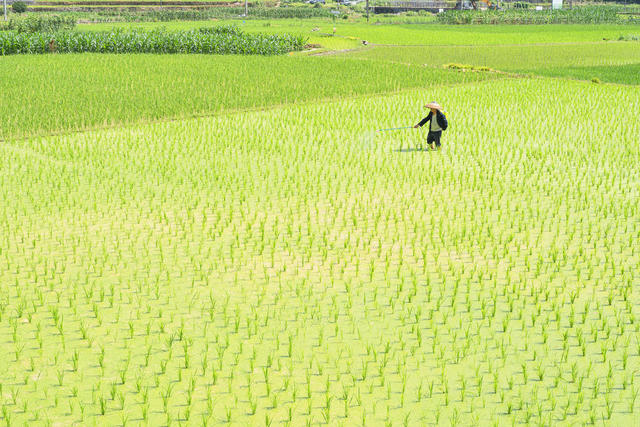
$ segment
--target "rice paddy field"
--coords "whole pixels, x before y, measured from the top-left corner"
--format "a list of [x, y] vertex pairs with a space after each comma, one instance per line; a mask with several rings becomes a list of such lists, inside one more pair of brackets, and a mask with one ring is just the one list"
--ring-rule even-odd
[[[640, 244], [640, 130], [639, 41], [617, 41], [617, 37], [640, 32], [635, 26], [468, 27], [408, 26], [341, 24], [334, 39], [353, 44], [348, 50], [327, 44], [317, 50], [281, 56], [50, 54], [0, 57], [0, 90], [0, 422], [7, 426], [244, 425], [259, 426], [640, 425]], [[427, 113], [422, 105], [434, 99], [443, 105], [450, 123], [440, 151], [425, 150], [424, 130], [376, 131], [415, 124]], [[321, 41], [326, 39], [293, 22], [251, 22], [256, 29], [290, 25]], [[442, 67], [450, 62], [487, 67], [489, 71], [462, 71]]]

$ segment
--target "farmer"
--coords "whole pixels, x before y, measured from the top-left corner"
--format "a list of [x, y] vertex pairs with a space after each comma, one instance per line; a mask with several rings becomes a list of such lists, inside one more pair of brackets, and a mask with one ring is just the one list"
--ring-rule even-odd
[[[441, 139], [442, 131], [447, 129], [448, 123], [444, 113], [442, 112], [442, 108], [437, 102], [432, 102], [425, 105], [425, 108], [429, 108], [431, 110], [427, 116], [414, 126], [414, 128], [418, 128], [430, 121], [429, 131], [427, 137], [427, 143], [432, 150], [441, 148]], [[434, 148], [433, 144], [435, 141], [435, 148]], [[435, 115], [435, 120], [433, 119]]]

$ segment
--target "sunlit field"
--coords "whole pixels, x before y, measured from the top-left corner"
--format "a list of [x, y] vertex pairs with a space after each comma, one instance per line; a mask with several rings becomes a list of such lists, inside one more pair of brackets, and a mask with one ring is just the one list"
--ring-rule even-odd
[[[640, 89], [632, 72], [640, 61], [639, 43], [611, 41], [593, 56], [591, 39], [561, 46], [560, 25], [549, 52], [564, 52], [564, 60], [547, 61], [533, 31], [526, 37], [535, 45], [444, 48], [441, 52], [418, 47], [361, 46], [357, 51], [321, 56], [246, 57], [190, 55], [55, 55], [1, 57], [2, 75], [31, 70], [21, 79], [0, 82], [2, 111], [18, 112], [0, 117], [0, 364], [0, 421], [8, 426], [37, 425], [362, 425], [640, 425], [640, 348], [639, 333], [640, 193]], [[439, 151], [427, 150], [423, 129], [378, 130], [416, 124], [426, 113], [424, 104], [434, 99], [443, 105], [450, 124]], [[442, 67], [451, 62], [490, 67], [490, 71], [458, 71]], [[429, 28], [443, 32], [448, 28], [413, 26], [416, 41], [429, 39]], [[452, 44], [463, 44], [472, 27], [465, 27]], [[380, 34], [389, 38], [390, 28], [380, 25]], [[597, 28], [584, 28], [581, 34], [597, 34]]]

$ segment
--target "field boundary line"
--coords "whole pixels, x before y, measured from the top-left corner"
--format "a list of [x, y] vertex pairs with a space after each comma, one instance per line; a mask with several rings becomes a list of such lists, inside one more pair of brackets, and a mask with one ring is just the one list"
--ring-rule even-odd
[[329, 56], [334, 55], [345, 54], [353, 52], [358, 52], [368, 50], [371, 48], [369, 47], [365, 47], [367, 48], [357, 48], [347, 49], [333, 50], [315, 51], [317, 52], [312, 51], [308, 51], [307, 56]]

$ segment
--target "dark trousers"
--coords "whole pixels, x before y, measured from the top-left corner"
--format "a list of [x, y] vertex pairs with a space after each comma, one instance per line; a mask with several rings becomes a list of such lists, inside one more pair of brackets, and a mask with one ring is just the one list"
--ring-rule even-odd
[[440, 138], [441, 140], [442, 131], [429, 131], [428, 135], [427, 136], [427, 142], [428, 144], [432, 144], [435, 142], [436, 147], [440, 147], [441, 145]]

